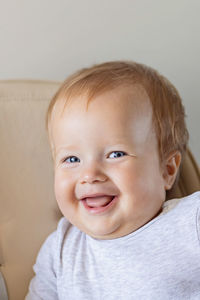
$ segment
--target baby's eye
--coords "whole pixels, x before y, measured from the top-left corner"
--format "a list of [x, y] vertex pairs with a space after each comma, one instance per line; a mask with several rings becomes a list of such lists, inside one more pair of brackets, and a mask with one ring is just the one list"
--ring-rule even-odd
[[80, 162], [80, 159], [78, 157], [74, 156], [70, 156], [66, 158], [63, 160], [63, 162], [68, 163], [75, 163]]
[[126, 155], [126, 153], [122, 151], [114, 151], [109, 154], [109, 158], [116, 158], [121, 157]]

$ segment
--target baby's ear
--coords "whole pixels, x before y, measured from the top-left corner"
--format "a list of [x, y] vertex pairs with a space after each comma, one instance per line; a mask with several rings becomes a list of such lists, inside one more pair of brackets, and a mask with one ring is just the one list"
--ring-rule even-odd
[[173, 185], [175, 181], [179, 168], [181, 161], [181, 154], [179, 151], [175, 151], [175, 152], [170, 153], [167, 159], [165, 160], [164, 165], [164, 169], [163, 173], [164, 183], [165, 190], [170, 190]]

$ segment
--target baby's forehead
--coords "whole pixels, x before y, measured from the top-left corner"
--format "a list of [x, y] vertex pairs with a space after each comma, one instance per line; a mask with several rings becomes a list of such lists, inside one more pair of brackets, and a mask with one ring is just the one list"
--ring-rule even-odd
[[140, 134], [142, 127], [148, 128], [149, 135], [154, 134], [152, 118], [152, 110], [150, 101], [146, 92], [140, 85], [133, 88], [119, 88], [114, 90], [110, 90], [98, 95], [90, 100], [88, 105], [88, 99], [87, 95], [79, 95], [76, 97], [70, 99], [69, 102], [65, 102], [65, 99], [59, 99], [55, 105], [49, 129], [53, 138], [57, 135], [58, 129], [61, 133], [65, 128], [69, 128], [73, 131], [74, 126], [80, 126], [80, 131], [84, 127], [85, 123], [89, 124], [88, 130], [90, 131], [95, 128], [98, 132], [102, 121], [107, 124], [107, 128], [112, 132], [112, 128], [118, 128], [119, 135], [127, 135], [133, 127], [135, 133]]
[[59, 144], [61, 139], [63, 144], [65, 139], [75, 140], [83, 138], [85, 136], [93, 140], [93, 137], [98, 135], [99, 137], [103, 135], [105, 140], [107, 141], [109, 136], [109, 142], [131, 140], [138, 141], [151, 139], [155, 134], [152, 124], [152, 111], [150, 102], [147, 93], [139, 87], [140, 88], [131, 90], [125, 89], [116, 89], [111, 91], [107, 91], [94, 97], [89, 103], [88, 108], [87, 105], [88, 99], [86, 95], [80, 95], [71, 99], [69, 103], [65, 103], [65, 99], [60, 99], [56, 102], [54, 113], [49, 127], [50, 139], [52, 143], [52, 148], [58, 148], [58, 142]]
[[74, 111], [74, 117], [76, 117], [76, 112], [91, 112], [90, 107], [97, 106], [101, 109], [101, 106], [106, 102], [108, 105], [107, 109], [111, 115], [115, 113], [115, 106], [122, 107], [122, 108], [126, 107], [133, 112], [141, 112], [149, 114], [149, 112], [152, 112], [152, 106], [148, 95], [144, 87], [140, 84], [128, 85], [126, 84], [113, 89], [103, 91], [93, 95], [91, 98], [87, 92], [80, 93], [75, 96], [71, 97], [62, 97], [57, 100], [52, 110], [51, 118], [56, 119], [61, 117], [69, 111]]

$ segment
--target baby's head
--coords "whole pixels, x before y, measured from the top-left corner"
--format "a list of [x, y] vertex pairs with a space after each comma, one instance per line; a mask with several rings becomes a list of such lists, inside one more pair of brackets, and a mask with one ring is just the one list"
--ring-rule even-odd
[[55, 193], [58, 204], [64, 216], [73, 224], [86, 233], [95, 238], [102, 239], [112, 239], [126, 235], [136, 230], [158, 215], [166, 198], [166, 191], [171, 189], [177, 176], [182, 156], [187, 147], [188, 134], [185, 124], [184, 111], [179, 94], [173, 85], [156, 71], [146, 66], [132, 62], [121, 62], [117, 61], [96, 65], [87, 69], [83, 69], [69, 77], [62, 85], [51, 102], [47, 114], [47, 124], [55, 169]]

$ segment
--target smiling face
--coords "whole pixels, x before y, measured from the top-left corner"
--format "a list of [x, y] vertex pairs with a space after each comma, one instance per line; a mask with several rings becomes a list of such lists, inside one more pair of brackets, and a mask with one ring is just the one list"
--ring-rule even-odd
[[162, 169], [160, 165], [156, 135], [152, 123], [152, 111], [150, 101], [146, 92], [140, 85], [133, 88], [121, 87], [94, 97], [86, 110], [87, 98], [82, 96], [72, 99], [61, 115], [64, 101], [60, 100], [56, 103], [51, 120], [51, 132], [55, 166], [55, 195], [59, 206], [64, 216], [74, 225], [84, 232], [95, 238], [102, 239], [113, 239], [129, 234], [145, 224], [158, 214], [165, 199], [165, 183]]

